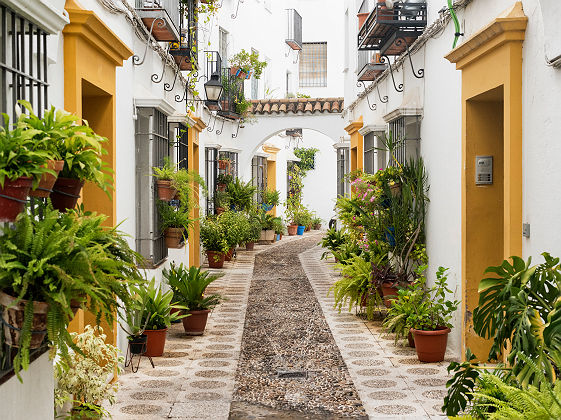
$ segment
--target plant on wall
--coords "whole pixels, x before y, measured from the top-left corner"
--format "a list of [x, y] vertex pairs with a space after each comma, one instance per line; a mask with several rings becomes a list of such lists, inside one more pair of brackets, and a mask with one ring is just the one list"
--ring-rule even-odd
[[267, 65], [267, 62], [259, 60], [259, 55], [257, 51], [248, 52], [243, 49], [234, 55], [230, 60], [230, 64], [233, 69], [238, 69], [244, 74], [250, 77], [253, 75], [257, 80], [261, 77], [263, 70]]
[[307, 171], [315, 169], [315, 156], [320, 149], [314, 148], [306, 148], [300, 147], [294, 149], [294, 155], [301, 160], [296, 164], [303, 170], [307, 172]]

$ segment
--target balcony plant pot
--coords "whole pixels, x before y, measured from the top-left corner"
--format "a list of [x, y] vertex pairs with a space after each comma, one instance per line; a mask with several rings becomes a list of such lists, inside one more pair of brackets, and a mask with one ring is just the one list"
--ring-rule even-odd
[[219, 251], [206, 251], [208, 260], [209, 268], [219, 268], [217, 269], [223, 268], [225, 257], [224, 253]]
[[224, 170], [228, 169], [229, 165], [230, 167], [230, 162], [226, 160], [219, 160], [219, 169]]
[[288, 225], [287, 227], [288, 235], [291, 236], [295, 236], [297, 233], [298, 225]]
[[163, 329], [157, 330], [145, 330], [145, 335], [147, 335], [146, 353], [145, 354], [146, 356], [155, 357], [161, 357], [164, 351], [167, 333], [167, 328]]
[[231, 70], [231, 75], [234, 76], [235, 76], [240, 79], [244, 79], [247, 77], [247, 73], [242, 69], [239, 67], [232, 67]]
[[64, 166], [64, 160], [49, 160], [47, 163], [47, 168], [54, 171], [57, 174], [55, 175], [48, 173], [43, 174], [39, 183], [38, 187], [34, 190], [30, 191], [29, 195], [33, 197], [40, 198], [45, 198], [49, 197], [56, 182], [58, 175], [62, 170]]
[[176, 64], [181, 71], [189, 71], [193, 69], [193, 64], [191, 61], [191, 47], [184, 45], [182, 45], [177, 48], [171, 48], [169, 52], [173, 57]]
[[235, 247], [231, 247], [229, 251], [224, 254], [225, 261], [229, 261], [228, 262], [232, 261], [235, 249]]
[[[6, 344], [12, 347], [19, 347], [21, 331], [24, 325], [26, 300], [21, 300], [15, 305], [16, 298], [0, 291], [0, 305], [4, 307], [2, 314], [4, 336]], [[31, 341], [29, 347], [31, 349], [36, 349], [40, 347], [43, 342], [47, 332], [47, 316], [49, 305], [44, 302], [39, 302], [33, 301], [33, 314], [31, 330]]]
[[143, 354], [146, 352], [146, 348], [148, 337], [146, 334], [141, 334], [143, 335], [132, 337], [128, 337], [129, 343], [129, 350], [132, 355], [138, 355]]
[[305, 230], [306, 227], [301, 225], [297, 227], [297, 235], [302, 236], [304, 234]]
[[182, 241], [184, 232], [184, 228], [175, 228], [171, 227], [164, 230], [166, 248], [178, 249], [182, 248]]
[[198, 336], [203, 335], [204, 331], [206, 327], [208, 316], [210, 310], [206, 309], [208, 310], [190, 311], [186, 312], [191, 315], [182, 319], [183, 324], [186, 335]]
[[172, 182], [168, 180], [156, 180], [156, 185], [158, 194], [158, 198], [162, 201], [169, 202], [174, 198], [177, 191], [172, 185]]
[[431, 331], [412, 329], [416, 349], [419, 361], [429, 363], [440, 362], [444, 360], [447, 344], [447, 337], [451, 330], [446, 327], [439, 327], [437, 330]]
[[21, 177], [12, 181], [5, 178], [4, 187], [0, 189], [0, 216], [0, 222], [12, 222], [16, 220], [17, 215], [23, 211], [26, 201], [26, 199], [30, 191], [32, 184], [32, 178], [28, 177]]
[[366, 21], [370, 13], [366, 12], [368, 13], [359, 13], [357, 14], [358, 20], [358, 24], [359, 30], [360, 30]]
[[379, 21], [388, 20], [393, 20], [394, 18], [392, 9], [388, 9], [386, 5], [386, 1], [384, 0], [378, 0], [377, 20]]
[[245, 244], [246, 250], [247, 251], [254, 251], [255, 242], [248, 242]]
[[76, 179], [58, 177], [53, 187], [53, 190], [50, 196], [53, 207], [61, 212], [65, 212], [69, 209], [73, 209], [75, 207], [80, 195], [82, 189], [85, 181]]
[[381, 286], [383, 297], [384, 305], [388, 308], [390, 308], [393, 302], [393, 300], [397, 298], [398, 294], [398, 288], [395, 283], [391, 282], [384, 282]]

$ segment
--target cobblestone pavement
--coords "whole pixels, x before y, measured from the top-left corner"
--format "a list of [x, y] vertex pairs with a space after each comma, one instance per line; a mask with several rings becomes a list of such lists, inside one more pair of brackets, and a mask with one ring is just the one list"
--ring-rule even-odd
[[[188, 420], [254, 419], [327, 420], [355, 418], [388, 419], [394, 418], [421, 419], [439, 417], [445, 387], [447, 362], [439, 364], [420, 364], [413, 349], [394, 346], [392, 339], [381, 335], [379, 322], [368, 322], [348, 313], [339, 313], [333, 309], [333, 297], [327, 297], [328, 288], [339, 278], [332, 264], [319, 259], [322, 251], [315, 245], [321, 237], [317, 234], [307, 234], [303, 237], [288, 237], [271, 246], [256, 246], [256, 252], [239, 251], [237, 261], [225, 264], [223, 277], [214, 283], [210, 292], [217, 292], [229, 299], [211, 313], [205, 334], [199, 337], [185, 337], [181, 323], [173, 325], [169, 332], [164, 357], [154, 359], [154, 370], [144, 358], [137, 373], [127, 371], [119, 377], [121, 385], [116, 404], [108, 408], [115, 420], [158, 419], [170, 418]], [[308, 371], [308, 379], [277, 378], [279, 369], [289, 376], [300, 370]]]
[[445, 384], [448, 379], [446, 368], [451, 360], [448, 356], [444, 362], [427, 364], [418, 361], [415, 350], [408, 347], [395, 346], [393, 338], [382, 334], [381, 321], [367, 321], [347, 312], [339, 312], [333, 308], [334, 300], [332, 294], [328, 297], [329, 288], [340, 278], [338, 272], [333, 268], [334, 264], [319, 260], [323, 251], [318, 246], [301, 254], [300, 261], [320, 303], [328, 323], [369, 418], [374, 419], [427, 419], [446, 418], [440, 411], [446, 391]]

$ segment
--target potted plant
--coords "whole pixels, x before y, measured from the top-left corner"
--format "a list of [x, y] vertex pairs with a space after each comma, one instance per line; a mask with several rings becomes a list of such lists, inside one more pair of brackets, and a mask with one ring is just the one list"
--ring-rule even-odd
[[227, 186], [226, 191], [230, 197], [230, 205], [232, 210], [239, 211], [250, 211], [252, 207], [253, 203], [253, 199], [256, 192], [257, 188], [251, 184], [251, 180], [245, 183], [239, 179], [236, 179]]
[[256, 52], [249, 53], [243, 49], [230, 59], [231, 70], [231, 74], [236, 76], [241, 79], [250, 78], [253, 76], [258, 79], [262, 76], [263, 69], [267, 66], [267, 62], [259, 60], [259, 54]]
[[159, 213], [161, 221], [161, 228], [164, 234], [166, 246], [169, 248], [173, 248], [178, 249], [182, 248], [185, 242], [185, 232], [189, 227], [192, 222], [184, 208], [172, 206], [165, 202], [159, 202], [158, 205]]
[[163, 356], [168, 328], [174, 320], [183, 318], [185, 315], [176, 312], [172, 314], [171, 309], [173, 308], [186, 309], [177, 305], [172, 305], [172, 300], [174, 295], [172, 291], [162, 292], [161, 288], [155, 285], [155, 279], [152, 279], [147, 286], [143, 285], [132, 289], [141, 297], [144, 308], [142, 322], [145, 326], [144, 334], [147, 335], [146, 356], [155, 357]]
[[201, 269], [193, 266], [188, 269], [182, 264], [176, 266], [172, 264], [169, 270], [164, 270], [163, 275], [165, 280], [173, 292], [174, 296], [175, 304], [187, 308], [186, 312], [187, 316], [182, 319], [183, 323], [184, 329], [187, 334], [196, 336], [203, 335], [206, 326], [208, 315], [211, 309], [218, 305], [222, 299], [219, 295], [215, 294], [209, 295], [205, 294], [207, 287], [222, 275], [211, 274], [207, 271], [201, 271]]
[[229, 184], [234, 181], [233, 180], [233, 176], [230, 174], [223, 174], [223, 173], [218, 175], [217, 182], [217, 187], [219, 191], [225, 191], [228, 184]]
[[262, 206], [263, 210], [267, 212], [272, 210], [276, 206], [280, 203], [280, 192], [277, 190], [273, 190], [265, 189], [261, 192]]
[[75, 313], [72, 307], [76, 305], [93, 313], [98, 320], [104, 319], [111, 324], [114, 320], [114, 315], [121, 306], [125, 307], [130, 303], [129, 284], [139, 281], [140, 275], [137, 266], [141, 261], [138, 255], [130, 249], [125, 238], [114, 228], [103, 227], [106, 216], [91, 215], [83, 216], [75, 212], [63, 213], [45, 207], [38, 209], [44, 215], [41, 219], [24, 212], [19, 215], [14, 228], [6, 226], [0, 236], [0, 287], [1, 305], [6, 308], [3, 312], [5, 343], [18, 349], [14, 362], [14, 369], [17, 374], [21, 368], [26, 369], [29, 364], [29, 349], [39, 347], [47, 334], [54, 355], [58, 348], [63, 357], [68, 356], [68, 348], [74, 348], [74, 344], [67, 330], [68, 325]]
[[321, 228], [322, 223], [322, 219], [318, 217], [313, 217], [311, 222], [312, 224], [312, 228], [315, 230], [320, 230]]
[[243, 242], [248, 233], [250, 226], [249, 221], [245, 214], [238, 212], [228, 211], [218, 216], [217, 220], [221, 225], [228, 248], [225, 258], [226, 262], [231, 260], [236, 246]]
[[122, 371], [120, 367], [123, 361], [120, 350], [116, 347], [105, 342], [106, 337], [101, 327], [93, 327], [87, 324], [82, 334], [71, 333], [71, 337], [78, 351], [73, 352], [68, 358], [60, 358], [56, 364], [55, 377], [57, 383], [55, 391], [55, 405], [60, 408], [68, 401], [72, 401], [74, 405], [71, 414], [71, 419], [101, 419], [109, 414], [102, 406], [103, 401], [107, 401], [112, 405], [115, 401], [116, 395], [119, 385], [117, 381], [110, 381], [111, 376]]
[[249, 229], [247, 230], [247, 234], [244, 240], [246, 247], [246, 251], [253, 251], [255, 243], [260, 239], [262, 228], [259, 216], [256, 213], [250, 214], [248, 221], [249, 223]]
[[55, 174], [52, 170], [45, 167], [46, 162], [51, 156], [48, 152], [35, 149], [33, 138], [39, 131], [31, 129], [25, 129], [20, 125], [11, 131], [8, 115], [4, 115], [4, 127], [0, 127], [0, 222], [13, 222], [18, 214], [23, 211], [26, 200], [33, 183], [36, 187], [44, 173]]
[[[147, 342], [148, 336], [144, 333], [150, 316], [143, 318], [145, 309], [144, 303], [138, 294], [135, 294], [134, 298], [128, 308], [125, 308], [125, 317], [126, 325], [121, 324], [121, 328], [125, 331], [129, 345], [129, 350], [132, 358], [133, 355], [145, 354], [147, 349]], [[126, 366], [127, 361], [125, 361]]]
[[200, 238], [204, 249], [207, 255], [208, 262], [210, 268], [222, 268], [224, 263], [225, 256], [224, 255], [229, 249], [229, 245], [225, 238], [224, 226], [214, 218], [206, 217], [202, 222], [200, 228]]
[[295, 212], [293, 216], [293, 224], [297, 226], [297, 235], [303, 235], [307, 225], [309, 223], [310, 219], [309, 215], [304, 211], [302, 210], [298, 210], [300, 211]]
[[282, 239], [282, 235], [286, 232], [286, 227], [281, 218], [276, 216], [273, 220], [273, 231], [274, 229], [276, 236], [277, 234], [277, 240], [281, 240]]
[[218, 160], [220, 170], [228, 170], [231, 164], [231, 160], [230, 158], [222, 157]]
[[219, 215], [223, 213], [228, 209], [230, 209], [230, 198], [229, 194], [225, 191], [217, 190], [214, 195], [214, 200], [215, 204], [216, 214]]
[[439, 267], [437, 271], [435, 285], [431, 288], [426, 288], [426, 280], [425, 276], [421, 276], [412, 286], [414, 293], [422, 294], [419, 304], [416, 305], [415, 312], [409, 317], [409, 321], [412, 326], [412, 331], [419, 360], [423, 362], [439, 362], [444, 360], [447, 344], [447, 339], [451, 326], [450, 321], [460, 302], [456, 300], [448, 300], [447, 295], [453, 292], [447, 288], [447, 269], [443, 267]]
[[175, 165], [172, 164], [170, 159], [167, 157], [164, 159], [164, 163], [163, 167], [153, 167], [153, 175], [156, 179], [156, 186], [158, 194], [158, 198], [163, 201], [168, 202], [172, 200], [175, 196], [178, 191], [173, 182], [176, 170]]
[[261, 244], [267, 245], [273, 243], [275, 239], [274, 223], [275, 217], [262, 211], [259, 214], [259, 218], [261, 225], [261, 232], [259, 242]]

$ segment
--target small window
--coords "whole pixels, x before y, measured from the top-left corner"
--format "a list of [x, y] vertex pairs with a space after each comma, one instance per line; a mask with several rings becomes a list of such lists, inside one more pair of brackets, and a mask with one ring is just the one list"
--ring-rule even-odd
[[317, 42], [313, 43], [303, 43], [303, 47], [299, 63], [300, 87], [323, 87], [327, 86], [327, 42]]
[[205, 182], [207, 187], [208, 193], [206, 203], [206, 214], [211, 215], [215, 214], [214, 198], [214, 194], [216, 190], [217, 186], [218, 168], [218, 151], [216, 148], [206, 147], [205, 150]]
[[342, 147], [337, 149], [337, 192], [338, 196], [349, 196], [350, 188], [349, 182], [346, 177], [350, 170], [350, 157], [349, 148]]
[[175, 162], [179, 169], [188, 169], [188, 148], [189, 142], [188, 133], [189, 135], [188, 129], [185, 125], [178, 123], [170, 123], [170, 133], [173, 137], [172, 140], [175, 147]]
[[376, 170], [376, 148], [375, 143], [376, 139], [373, 132], [371, 132], [364, 136], [364, 171], [370, 174], [374, 174]]
[[401, 116], [389, 123], [389, 131], [388, 135], [392, 136], [394, 142], [397, 142], [397, 147], [394, 152], [395, 158], [391, 157], [390, 164], [394, 167], [396, 164], [395, 159], [402, 165], [411, 159], [416, 159], [420, 154], [420, 117], [415, 115], [411, 116]]
[[225, 29], [221, 28], [219, 28], [219, 53], [221, 57], [223, 67], [227, 67], [229, 66], [228, 59], [228, 33]]
[[262, 202], [262, 191], [267, 188], [267, 158], [260, 156], [254, 156], [252, 160], [252, 182], [255, 187], [257, 187], [256, 200], [260, 205]]

